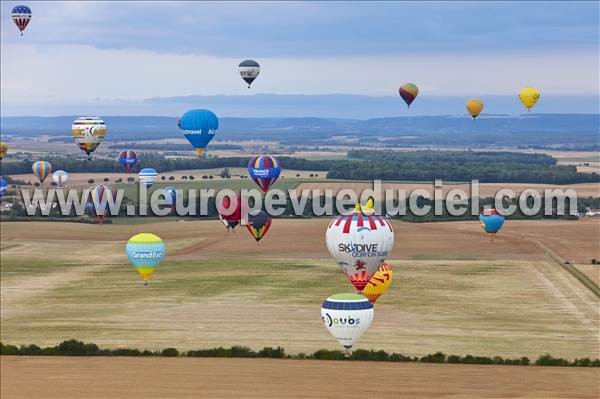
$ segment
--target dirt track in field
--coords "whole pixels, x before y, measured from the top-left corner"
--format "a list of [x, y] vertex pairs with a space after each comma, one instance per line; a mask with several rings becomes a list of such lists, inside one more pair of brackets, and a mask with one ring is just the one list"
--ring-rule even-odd
[[46, 399], [83, 398], [89, 399], [122, 398], [132, 399], [173, 398], [299, 398], [313, 397], [337, 399], [341, 397], [408, 398], [597, 398], [599, 393], [598, 382], [598, 369], [507, 366], [446, 365], [364, 362], [349, 362], [254, 359], [81, 358], [1, 357], [2, 383], [2, 398], [10, 399], [42, 397]]

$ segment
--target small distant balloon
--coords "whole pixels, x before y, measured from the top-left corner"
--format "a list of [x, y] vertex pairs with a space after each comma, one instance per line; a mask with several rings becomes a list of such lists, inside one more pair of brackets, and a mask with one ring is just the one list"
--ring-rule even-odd
[[411, 83], [406, 83], [399, 88], [399, 93], [400, 95], [407, 105], [409, 109], [411, 104], [414, 101], [417, 96], [419, 91], [417, 86], [415, 84]]
[[34, 174], [42, 184], [44, 180], [45, 180], [50, 173], [51, 173], [52, 167], [50, 163], [46, 161], [35, 161], [32, 166], [32, 170]]
[[140, 182], [144, 184], [147, 188], [150, 188], [154, 183], [154, 181], [158, 173], [155, 169], [151, 168], [144, 168], [139, 171], [138, 175]]
[[251, 235], [252, 235], [258, 243], [261, 239], [265, 236], [269, 229], [271, 225], [272, 220], [270, 216], [265, 212], [261, 210], [258, 210], [253, 212], [248, 215], [248, 223], [246, 226]]
[[252, 83], [258, 76], [260, 72], [260, 65], [256, 61], [252, 60], [243, 60], [239, 65], [238, 69], [240, 75], [244, 81], [248, 84], [248, 88], [250, 88]]
[[101, 144], [105, 137], [107, 129], [105, 122], [98, 117], [80, 117], [74, 121], [72, 127], [72, 135], [80, 149], [87, 154], [88, 158], [92, 155], [90, 154], [95, 151], [97, 147]]
[[175, 212], [174, 211], [175, 206], [176, 202], [176, 188], [171, 186], [168, 186], [163, 189], [163, 195], [164, 195], [167, 208], [170, 209], [171, 213]]
[[120, 165], [124, 168], [127, 173], [130, 173], [133, 167], [137, 164], [138, 160], [138, 158], [136, 152], [131, 150], [127, 150], [120, 152], [118, 160], [119, 160]]
[[477, 118], [482, 111], [484, 106], [482, 100], [478, 99], [469, 99], [466, 103], [466, 108], [469, 113], [472, 117], [473, 119]]
[[530, 87], [523, 87], [519, 92], [519, 99], [528, 110], [531, 111], [531, 108], [535, 106], [538, 101], [540, 97], [540, 92], [536, 88]]
[[15, 24], [18, 28], [20, 32], [21, 36], [23, 36], [23, 32], [27, 27], [32, 17], [32, 11], [28, 6], [24, 5], [18, 5], [12, 8], [12, 19]]
[[503, 225], [505, 220], [504, 216], [495, 209], [485, 208], [480, 214], [479, 219], [482, 227], [484, 231], [490, 238], [490, 240], [493, 240], [494, 236], [499, 232]]
[[201, 158], [203, 151], [209, 143], [214, 137], [219, 126], [219, 122], [217, 117], [212, 111], [202, 109], [186, 111], [178, 121], [178, 127], [182, 130], [185, 137], [196, 150], [199, 158]]
[[249, 175], [253, 180], [261, 189], [263, 192], [267, 192], [269, 189], [275, 182], [278, 178], [281, 172], [281, 166], [277, 159], [268, 155], [260, 155], [252, 158], [248, 164], [248, 169]]
[[99, 184], [91, 188], [89, 201], [92, 205], [92, 209], [96, 216], [96, 220], [102, 225], [106, 219], [106, 215], [112, 201], [114, 204], [115, 195], [109, 186], [103, 184]]
[[0, 178], [0, 198], [4, 197], [8, 191], [8, 186], [6, 181], [2, 178]]
[[162, 239], [156, 235], [149, 233], [139, 233], [130, 238], [126, 246], [126, 252], [129, 259], [132, 264], [144, 281], [146, 286], [150, 277], [154, 272], [156, 267], [160, 264], [165, 254], [165, 245]]
[[54, 182], [59, 187], [63, 187], [66, 182], [68, 179], [68, 173], [63, 170], [57, 170], [52, 174], [52, 178]]
[[0, 160], [4, 158], [7, 155], [8, 151], [8, 144], [5, 142], [0, 142]]

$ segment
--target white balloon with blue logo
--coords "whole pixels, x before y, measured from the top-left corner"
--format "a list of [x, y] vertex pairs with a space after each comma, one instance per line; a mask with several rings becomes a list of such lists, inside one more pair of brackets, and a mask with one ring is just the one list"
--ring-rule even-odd
[[331, 296], [325, 300], [321, 308], [321, 312], [322, 320], [325, 326], [333, 336], [346, 349], [346, 353], [349, 354], [353, 346], [357, 341], [368, 329], [372, 322], [374, 314], [373, 304], [365, 297], [361, 295], [349, 293], [343, 293]]

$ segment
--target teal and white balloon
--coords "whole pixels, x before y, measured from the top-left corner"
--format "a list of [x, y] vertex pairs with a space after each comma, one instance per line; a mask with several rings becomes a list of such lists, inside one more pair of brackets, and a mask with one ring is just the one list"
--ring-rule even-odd
[[322, 320], [325, 326], [333, 336], [346, 350], [349, 355], [353, 346], [357, 341], [368, 329], [372, 322], [374, 314], [373, 304], [365, 297], [361, 295], [350, 293], [344, 293], [331, 296], [325, 300], [322, 306], [321, 311]]

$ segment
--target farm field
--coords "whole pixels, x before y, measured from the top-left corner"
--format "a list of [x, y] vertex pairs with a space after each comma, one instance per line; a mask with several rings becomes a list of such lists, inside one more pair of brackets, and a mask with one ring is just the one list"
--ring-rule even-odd
[[[2, 222], [1, 289], [1, 342], [15, 344], [53, 345], [62, 340], [72, 338], [93, 342], [105, 347], [130, 347], [156, 349], [172, 346], [182, 350], [237, 345], [253, 347], [282, 346], [290, 353], [309, 353], [322, 348], [337, 349], [337, 344], [322, 326], [319, 315], [320, 304], [329, 294], [352, 290], [325, 249], [324, 234], [329, 219], [275, 219], [267, 237], [257, 244], [242, 228], [228, 233], [218, 221], [167, 221], [153, 218], [149, 223], [98, 225], [40, 222]], [[493, 243], [481, 233], [478, 221], [416, 224], [395, 222], [396, 243], [390, 262], [396, 273], [391, 291], [377, 303], [374, 323], [355, 348], [380, 349], [416, 356], [441, 351], [445, 353], [534, 358], [545, 353], [564, 358], [598, 357], [599, 299], [548, 255], [548, 250], [576, 265], [588, 265], [591, 258], [600, 258], [600, 220], [586, 219], [578, 221], [509, 221]], [[131, 235], [148, 230], [162, 237], [167, 246], [167, 255], [148, 287], [144, 287], [125, 257], [124, 244]]]
[[[275, 397], [284, 399], [305, 397], [310, 392], [319, 398], [328, 399], [371, 395], [375, 397], [462, 398], [598, 398], [597, 370], [576, 368], [418, 364], [362, 362], [334, 362], [306, 360], [242, 359], [94, 358], [2, 357], [0, 361], [2, 378], [1, 390], [7, 398], [43, 397], [47, 399], [61, 399], [69, 397], [95, 399], [125, 396], [130, 399], [146, 399], [170, 397], [191, 398], [203, 397], [218, 398], [256, 398]], [[375, 375], [375, 378], [349, 382], [349, 376]]]

